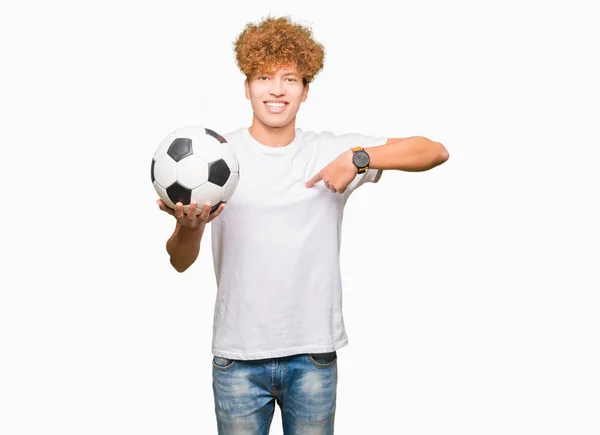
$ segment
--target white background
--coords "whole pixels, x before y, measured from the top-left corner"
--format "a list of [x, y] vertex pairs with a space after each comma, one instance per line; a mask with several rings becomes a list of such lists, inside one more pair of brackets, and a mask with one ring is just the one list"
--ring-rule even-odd
[[[0, 10], [2, 167], [2, 272], [0, 310], [0, 434], [216, 434], [212, 389], [210, 344], [216, 287], [208, 234], [196, 263], [182, 275], [172, 270], [164, 246], [174, 227], [174, 219], [159, 210], [150, 180], [150, 160], [159, 142], [175, 128], [200, 123], [222, 134], [250, 124], [252, 111], [243, 93], [243, 76], [235, 65], [232, 42], [245, 25], [268, 15], [286, 15], [313, 28], [314, 37], [326, 47], [325, 68], [316, 78], [296, 120], [299, 128], [402, 137], [422, 135], [445, 144], [451, 160], [423, 174], [387, 170], [378, 184], [361, 187], [347, 203], [342, 250], [345, 319], [350, 345], [340, 350], [336, 434], [579, 434], [600, 434], [599, 232], [597, 156], [600, 90], [598, 59], [600, 32], [591, 1], [409, 2], [289, 2], [113, 1], [56, 1], [4, 2]], [[271, 434], [282, 434], [279, 410], [275, 411]]]

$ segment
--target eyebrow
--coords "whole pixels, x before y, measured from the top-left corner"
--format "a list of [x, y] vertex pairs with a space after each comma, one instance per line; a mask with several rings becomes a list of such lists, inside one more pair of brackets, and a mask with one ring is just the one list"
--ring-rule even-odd
[[[289, 72], [284, 74], [283, 73], [283, 77], [292, 76], [300, 77], [300, 75], [299, 73]], [[262, 73], [257, 73], [256, 75], [258, 76], [273, 75], [272, 73], [264, 72]]]

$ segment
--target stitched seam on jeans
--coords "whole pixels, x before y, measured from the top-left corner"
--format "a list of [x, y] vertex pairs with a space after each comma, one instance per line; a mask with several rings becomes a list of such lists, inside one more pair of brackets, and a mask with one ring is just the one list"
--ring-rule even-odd
[[286, 373], [286, 361], [284, 358], [282, 361], [282, 391], [285, 387]]
[[310, 362], [314, 365], [319, 368], [327, 368], [333, 365], [337, 362], [337, 354], [336, 357], [330, 363], [324, 364], [318, 362], [314, 360], [312, 356], [309, 353], [308, 357]]
[[276, 368], [276, 364], [275, 359], [272, 359], [271, 364], [271, 389], [272, 391], [276, 391], [276, 372], [275, 374]]
[[235, 365], [236, 361], [234, 360], [232, 360], [232, 362], [226, 366], [220, 366], [216, 364], [215, 365], [214, 358], [213, 357], [212, 363], [213, 367], [219, 370], [224, 371], [228, 370], [229, 369]]

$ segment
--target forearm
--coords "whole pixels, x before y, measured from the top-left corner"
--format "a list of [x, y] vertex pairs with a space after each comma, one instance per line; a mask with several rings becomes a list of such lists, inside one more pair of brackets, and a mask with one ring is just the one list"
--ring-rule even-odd
[[179, 273], [183, 272], [193, 264], [197, 258], [199, 253], [201, 240], [206, 227], [192, 229], [178, 224], [173, 234], [167, 242], [166, 249], [170, 257], [171, 264]]
[[441, 143], [435, 142], [421, 136], [416, 136], [394, 140], [390, 139], [386, 144], [372, 147], [364, 148], [370, 157], [370, 168], [383, 170], [392, 169], [414, 172], [428, 170], [445, 162], [449, 157], [446, 149]]

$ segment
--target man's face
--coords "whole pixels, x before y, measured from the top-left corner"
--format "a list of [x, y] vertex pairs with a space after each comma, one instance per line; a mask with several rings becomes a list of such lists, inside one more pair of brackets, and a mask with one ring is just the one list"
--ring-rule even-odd
[[295, 67], [282, 67], [269, 72], [258, 72], [245, 82], [246, 97], [250, 100], [255, 116], [263, 123], [271, 127], [282, 127], [290, 123], [295, 117], [302, 102], [306, 101], [309, 85], [303, 86], [302, 79]]

